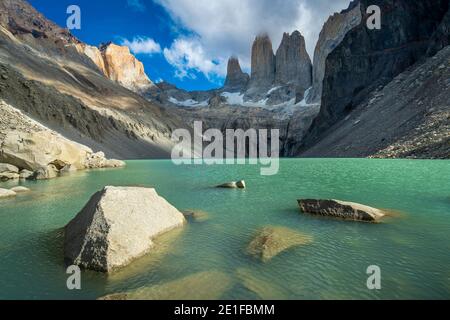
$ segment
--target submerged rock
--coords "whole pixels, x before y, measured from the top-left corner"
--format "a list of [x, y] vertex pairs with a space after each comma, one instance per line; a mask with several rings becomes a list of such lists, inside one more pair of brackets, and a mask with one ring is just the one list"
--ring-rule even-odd
[[303, 234], [291, 229], [284, 227], [265, 227], [260, 231], [249, 245], [246, 251], [251, 255], [262, 260], [263, 262], [267, 262], [282, 252], [296, 246], [305, 245], [310, 243], [314, 240], [311, 236]]
[[18, 186], [16, 187], [10, 189], [10, 190], [16, 193], [24, 193], [32, 191], [28, 188], [22, 186]]
[[108, 295], [99, 299], [100, 300], [215, 300], [220, 299], [223, 295], [231, 286], [231, 278], [227, 275], [221, 272], [213, 271], [199, 273], [180, 279], [163, 284], [149, 287], [145, 287], [128, 293], [120, 293]]
[[65, 257], [69, 262], [87, 269], [104, 272], [111, 272], [115, 269], [128, 265], [135, 259], [144, 255], [152, 249], [153, 243], [152, 239], [175, 228], [183, 226], [185, 222], [184, 216], [164, 199], [158, 195], [154, 189], [133, 187], [106, 187], [101, 191], [96, 193], [76, 217], [65, 227]]
[[1, 189], [0, 187], [0, 199], [14, 197], [17, 195], [16, 192], [6, 189]]
[[237, 276], [245, 288], [257, 295], [260, 299], [265, 300], [285, 300], [289, 298], [289, 295], [287, 291], [272, 281], [256, 276], [254, 270], [253, 270], [243, 268], [236, 271]]
[[183, 215], [188, 219], [191, 219], [198, 222], [203, 222], [209, 219], [209, 215], [208, 213], [201, 210], [185, 210], [187, 211], [183, 211]]
[[360, 204], [356, 203], [339, 201], [340, 200], [298, 200], [301, 210], [305, 213], [316, 215], [332, 217], [348, 220], [375, 222], [387, 215], [381, 210]]

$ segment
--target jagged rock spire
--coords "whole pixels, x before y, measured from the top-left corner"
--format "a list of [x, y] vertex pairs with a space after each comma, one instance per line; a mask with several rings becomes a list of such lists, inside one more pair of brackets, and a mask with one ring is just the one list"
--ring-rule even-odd
[[250, 86], [269, 86], [274, 83], [275, 77], [275, 57], [273, 51], [271, 39], [269, 38], [268, 34], [264, 33], [256, 37], [252, 47], [251, 78], [250, 82]]
[[228, 60], [227, 75], [224, 87], [227, 91], [240, 91], [246, 87], [249, 81], [249, 75], [243, 72], [240, 65], [238, 58], [235, 56], [233, 56]]
[[312, 65], [311, 60], [306, 50], [305, 39], [298, 30], [289, 35], [288, 33], [284, 33], [282, 41], [276, 53], [276, 84], [293, 84], [304, 90], [308, 89], [312, 83]]

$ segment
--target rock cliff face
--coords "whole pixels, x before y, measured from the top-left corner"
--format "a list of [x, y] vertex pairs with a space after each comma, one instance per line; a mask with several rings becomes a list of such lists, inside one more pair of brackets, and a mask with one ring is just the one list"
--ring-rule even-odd
[[405, 0], [388, 1], [384, 0], [360, 0], [361, 12], [365, 13], [369, 5], [377, 5], [381, 8], [382, 16], [382, 30], [369, 30], [365, 23], [367, 15], [364, 15], [363, 23], [349, 31], [343, 40], [328, 57], [326, 63], [326, 71], [323, 84], [322, 105], [320, 113], [313, 125], [309, 135], [305, 142], [310, 145], [316, 142], [327, 129], [339, 120], [343, 118], [363, 100], [372, 91], [378, 87], [383, 86], [407, 68], [425, 56], [433, 36], [448, 10], [449, 0], [427, 0], [416, 2]]
[[250, 88], [269, 88], [274, 83], [276, 66], [274, 52], [273, 54], [272, 42], [267, 34], [263, 34], [256, 37], [252, 47], [251, 64], [251, 73]]
[[108, 78], [119, 83], [130, 90], [137, 92], [143, 92], [154, 86], [154, 85], [148, 77], [145, 72], [143, 64], [132, 55], [128, 47], [124, 46], [119, 46], [112, 43], [109, 43], [100, 47], [101, 52], [103, 57], [106, 74]]
[[370, 93], [362, 103], [357, 106], [346, 116], [332, 126], [319, 141], [305, 152], [300, 155], [304, 157], [361, 157], [394, 158], [450, 159], [450, 45], [432, 57], [411, 67], [396, 77], [387, 85]]
[[433, 36], [429, 47], [427, 52], [429, 56], [431, 56], [435, 54], [440, 50], [449, 45], [450, 45], [450, 3], [449, 5], [449, 9], [446, 14], [444, 18], [438, 28], [435, 32]]
[[232, 92], [239, 91], [243, 90], [247, 85], [250, 79], [249, 75], [243, 72], [240, 66], [239, 61], [237, 57], [231, 57], [228, 62], [227, 72], [227, 76], [225, 81], [224, 90]]
[[311, 78], [312, 70], [312, 66], [310, 58], [306, 50], [305, 39], [297, 30], [290, 35], [285, 33], [276, 54], [276, 84], [292, 84], [298, 86], [300, 90], [304, 91], [310, 87], [312, 82]]
[[87, 45], [83, 43], [81, 43], [76, 45], [77, 50], [82, 54], [83, 54], [90, 58], [92, 61], [105, 76], [108, 76], [108, 73], [106, 69], [105, 64], [104, 58], [102, 54], [98, 48], [94, 46]]
[[128, 47], [124, 46], [119, 46], [112, 43], [101, 45], [99, 48], [81, 43], [76, 45], [77, 50], [91, 59], [92, 61], [105, 76], [111, 80], [116, 82], [125, 87], [137, 93], [143, 93], [155, 86], [153, 83], [148, 77], [145, 72], [143, 64], [132, 55]]
[[359, 2], [357, 0], [352, 2], [347, 10], [345, 10], [340, 13], [336, 13], [330, 17], [324, 25], [320, 34], [318, 42], [316, 46], [314, 56], [313, 79], [313, 88], [309, 98], [310, 102], [320, 103], [321, 99], [326, 60], [328, 56], [342, 41], [347, 33], [352, 29], [361, 23], [362, 16]]

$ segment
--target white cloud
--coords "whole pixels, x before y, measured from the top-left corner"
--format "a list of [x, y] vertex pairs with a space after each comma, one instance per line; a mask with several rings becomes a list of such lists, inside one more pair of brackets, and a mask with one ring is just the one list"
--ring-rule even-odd
[[202, 45], [199, 39], [195, 37], [189, 38], [177, 38], [172, 44], [170, 48], [165, 48], [163, 51], [164, 56], [169, 63], [176, 68], [176, 77], [181, 79], [186, 78], [195, 79], [196, 77], [194, 70], [204, 74], [208, 79], [213, 80], [217, 76], [225, 76], [226, 72], [226, 60], [220, 59], [216, 61], [209, 56]]
[[[249, 72], [250, 64], [251, 46], [255, 36], [262, 32], [267, 32], [272, 39], [275, 52], [278, 47], [284, 32], [292, 32], [298, 29], [305, 37], [308, 51], [312, 57], [322, 26], [330, 15], [347, 7], [351, 0], [213, 0], [155, 0], [167, 10], [171, 16], [179, 25], [195, 34], [195, 40], [178, 39], [167, 53], [172, 62], [176, 59], [182, 67], [181, 74], [189, 74], [188, 65], [194, 66], [204, 73], [211, 74], [217, 72], [218, 77], [223, 75], [224, 65], [229, 56], [234, 55], [238, 56], [244, 69]], [[186, 49], [189, 62], [181, 64], [174, 56], [181, 57], [182, 49]], [[219, 66], [212, 65], [211, 61], [219, 61]]]
[[141, 12], [145, 11], [146, 8], [142, 0], [127, 0], [127, 5], [134, 10]]
[[122, 39], [121, 44], [122, 45], [129, 47], [131, 52], [135, 54], [147, 54], [149, 55], [161, 52], [161, 48], [159, 44], [152, 39], [150, 38], [138, 36], [139, 37], [134, 37], [131, 41], [127, 39]]

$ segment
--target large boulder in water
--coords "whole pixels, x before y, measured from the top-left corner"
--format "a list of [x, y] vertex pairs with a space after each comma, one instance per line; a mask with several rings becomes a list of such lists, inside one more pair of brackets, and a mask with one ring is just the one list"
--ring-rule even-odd
[[256, 237], [252, 241], [247, 248], [247, 252], [251, 255], [262, 260], [263, 262], [267, 262], [282, 252], [294, 247], [311, 243], [314, 239], [311, 237], [285, 227], [265, 227], [257, 233]]
[[315, 215], [325, 216], [349, 220], [372, 222], [376, 222], [385, 216], [384, 212], [378, 209], [356, 203], [336, 200], [314, 200], [310, 199], [308, 200], [298, 200], [299, 206], [304, 213]]
[[106, 187], [101, 191], [96, 193], [76, 217], [65, 227], [65, 258], [71, 263], [87, 269], [104, 272], [110, 272], [116, 269], [127, 265], [133, 260], [142, 256], [149, 252], [153, 246], [152, 239], [175, 228], [183, 226], [185, 222], [184, 215], [156, 193], [154, 189], [134, 187]]

